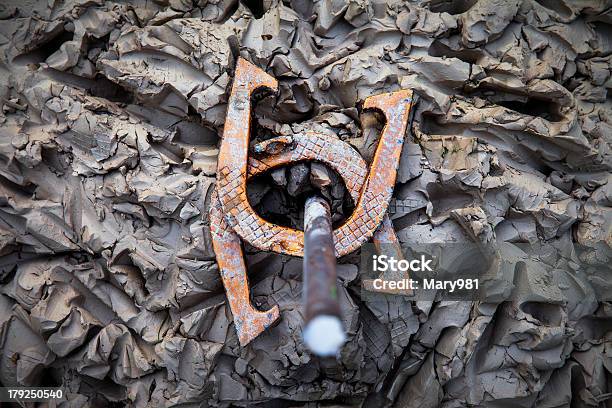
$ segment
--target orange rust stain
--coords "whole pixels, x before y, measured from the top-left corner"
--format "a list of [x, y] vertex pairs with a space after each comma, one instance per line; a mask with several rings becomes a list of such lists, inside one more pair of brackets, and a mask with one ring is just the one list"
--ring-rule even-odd
[[264, 312], [257, 310], [251, 305], [246, 267], [244, 263], [240, 237], [259, 249], [303, 257], [303, 231], [275, 225], [261, 218], [249, 204], [246, 192], [246, 183], [248, 178], [276, 167], [299, 161], [318, 161], [327, 164], [341, 175], [356, 205], [353, 214], [339, 227], [333, 231], [336, 255], [341, 256], [356, 250], [373, 236], [375, 242], [387, 242], [396, 236], [385, 214], [392, 194], [412, 101], [412, 91], [405, 90], [368, 97], [364, 103], [364, 108], [378, 110], [385, 116], [386, 122], [369, 170], [360, 155], [347, 143], [315, 133], [298, 134], [290, 138], [283, 136], [256, 145], [254, 158], [248, 155], [251, 108], [250, 99], [253, 92], [260, 87], [276, 90], [278, 85], [276, 80], [241, 57], [238, 61], [229, 102], [218, 162], [216, 190], [211, 200], [210, 219], [214, 248], [241, 345], [246, 345], [279, 318], [278, 306]]

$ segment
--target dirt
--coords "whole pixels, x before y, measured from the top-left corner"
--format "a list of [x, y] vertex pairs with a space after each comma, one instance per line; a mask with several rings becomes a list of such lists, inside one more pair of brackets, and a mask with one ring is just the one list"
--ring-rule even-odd
[[[62, 386], [67, 396], [61, 407], [135, 406], [179, 406], [548, 407], [604, 407], [612, 402], [612, 288], [610, 281], [612, 251], [611, 110], [612, 4], [608, 1], [487, 0], [445, 1], [285, 0], [28, 1], [6, 0], [0, 6], [0, 383], [4, 386]], [[234, 65], [240, 55], [278, 79], [280, 93], [256, 96], [252, 141], [313, 131], [344, 140], [370, 161], [383, 125], [378, 116], [360, 111], [365, 97], [409, 87], [418, 96], [405, 140], [389, 214], [404, 248], [423, 243], [476, 244], [502, 257], [494, 270], [496, 278], [479, 299], [412, 302], [401, 296], [362, 297], [361, 282], [365, 278], [359, 251], [338, 260], [339, 296], [347, 340], [338, 358], [315, 358], [303, 345], [302, 260], [245, 248], [254, 304], [264, 310], [279, 305], [280, 322], [245, 347], [240, 347], [211, 246], [208, 211]], [[338, 174], [317, 162], [281, 168], [249, 185], [250, 202], [264, 216], [283, 225], [301, 226], [305, 196], [317, 190], [330, 201], [336, 224], [349, 216], [353, 204]]]

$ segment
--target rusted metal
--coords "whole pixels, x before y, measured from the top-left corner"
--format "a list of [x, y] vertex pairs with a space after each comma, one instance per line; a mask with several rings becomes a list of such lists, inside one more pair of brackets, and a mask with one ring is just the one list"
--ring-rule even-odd
[[[381, 225], [373, 237], [373, 241], [377, 254], [381, 255], [385, 255], [389, 258], [393, 258], [399, 261], [405, 258], [389, 217], [385, 217]], [[391, 289], [386, 287], [378, 289], [374, 287], [374, 279], [364, 279], [362, 283], [365, 290], [390, 294], [408, 296], [414, 295], [412, 288], [396, 289]], [[381, 273], [376, 279], [392, 281], [399, 281], [403, 279], [408, 279], [409, 277], [405, 272], [397, 271], [389, 271], [386, 273]]]
[[305, 324], [303, 330], [303, 340], [307, 347], [314, 353], [322, 357], [337, 355], [346, 338], [341, 320], [337, 286], [336, 258], [334, 252], [333, 230], [329, 205], [325, 199], [317, 196], [306, 199], [304, 217], [303, 299]]
[[247, 272], [239, 236], [225, 222], [219, 202], [217, 193], [215, 190], [211, 197], [211, 203], [217, 203], [210, 206], [210, 225], [213, 247], [230, 308], [232, 313], [240, 344], [244, 346], [256, 337], [279, 318], [279, 310], [277, 305], [264, 312], [254, 308], [251, 303]]
[[317, 315], [328, 315], [340, 317], [337, 289], [336, 258], [334, 252], [333, 231], [329, 206], [325, 199], [315, 196], [306, 200], [304, 219], [304, 251], [303, 274], [304, 279], [303, 290], [305, 317], [306, 324]]
[[273, 323], [280, 316], [276, 306], [265, 312], [256, 310], [250, 303], [247, 274], [239, 237], [260, 249], [301, 257], [304, 253], [304, 232], [273, 224], [261, 218], [250, 205], [247, 198], [246, 185], [248, 178], [277, 167], [301, 161], [318, 161], [326, 164], [339, 173], [356, 205], [352, 215], [339, 227], [333, 231], [335, 256], [342, 256], [357, 249], [376, 234], [383, 236], [395, 235], [389, 220], [383, 222], [394, 184], [412, 99], [412, 91], [405, 90], [368, 97], [364, 103], [364, 109], [376, 109], [385, 116], [386, 122], [369, 170], [361, 156], [348, 143], [323, 135], [310, 132], [289, 137], [281, 136], [255, 145], [253, 154], [250, 158], [248, 152], [251, 112], [250, 96], [258, 88], [277, 89], [277, 81], [260, 69], [240, 58], [237, 63], [218, 160], [217, 185], [211, 201], [210, 218], [214, 248], [241, 344], [245, 345]]

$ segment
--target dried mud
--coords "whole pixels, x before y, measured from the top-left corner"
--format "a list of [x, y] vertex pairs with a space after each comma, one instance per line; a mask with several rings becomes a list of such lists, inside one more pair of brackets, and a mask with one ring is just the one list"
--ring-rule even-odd
[[[612, 236], [611, 130], [612, 2], [603, 0], [463, 0], [459, 1], [271, 0], [240, 2], [236, 0], [4, 1], [0, 5], [0, 382], [5, 386], [32, 385], [63, 386], [67, 396], [61, 407], [136, 406], [199, 406], [532, 407], [604, 407], [612, 402], [612, 314], [610, 272]], [[233, 68], [240, 55], [279, 79], [280, 93], [258, 96], [253, 139], [314, 131], [347, 141], [369, 161], [382, 126], [374, 114], [360, 114], [360, 103], [369, 95], [411, 87], [419, 97], [407, 134], [390, 213], [401, 244], [475, 242], [492, 249], [498, 242], [529, 243], [535, 248], [526, 262], [509, 262], [499, 267], [507, 286], [491, 288], [484, 300], [412, 303], [399, 296], [376, 300], [361, 298], [359, 252], [342, 258], [338, 267], [340, 299], [348, 340], [337, 359], [315, 359], [302, 343], [301, 259], [260, 252], [246, 246], [254, 303], [263, 309], [278, 304], [281, 321], [246, 347], [239, 346], [212, 249], [207, 216]], [[335, 222], [349, 215], [352, 205], [339, 176], [320, 164], [302, 164], [279, 170], [249, 187], [251, 203], [265, 216], [285, 225], [301, 225], [301, 206], [306, 192], [318, 189], [331, 200]], [[556, 253], [584, 247], [582, 262], [598, 272], [592, 275], [580, 274], [576, 257], [560, 258]], [[560, 280], [567, 283], [556, 289], [549, 283]]]

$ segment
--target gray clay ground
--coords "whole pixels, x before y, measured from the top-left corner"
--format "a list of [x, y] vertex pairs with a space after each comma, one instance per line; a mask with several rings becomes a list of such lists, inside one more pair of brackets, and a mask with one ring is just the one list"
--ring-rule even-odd
[[[69, 399], [61, 406], [236, 406], [495, 407], [609, 407], [612, 399], [612, 306], [610, 294], [612, 100], [611, 96], [612, 2], [604, 0], [462, 0], [458, 1], [268, 0], [250, 8], [236, 0], [3, 0], [0, 4], [0, 380], [3, 385], [62, 385]], [[217, 152], [236, 58], [241, 55], [280, 80], [280, 94], [259, 100], [255, 113], [257, 138], [314, 130], [345, 140], [370, 159], [381, 126], [373, 115], [360, 115], [359, 104], [367, 95], [412, 87], [420, 97], [405, 142], [391, 213], [400, 240], [407, 246], [416, 242], [475, 242], [494, 250], [500, 242], [531, 243], [537, 248], [523, 262], [504, 262], [498, 284], [481, 300], [412, 304], [400, 298], [366, 299], [361, 296], [358, 252], [339, 261], [340, 295], [348, 340], [337, 361], [312, 358], [301, 341], [301, 260], [245, 248], [256, 305], [280, 305], [281, 322], [244, 348], [239, 347], [212, 251], [206, 213], [215, 178]], [[252, 202], [260, 211], [289, 225], [300, 223], [299, 202], [309, 190], [319, 189], [332, 200], [336, 221], [351, 211], [341, 182], [322, 165], [299, 165], [278, 171], [250, 189]], [[583, 247], [582, 258], [557, 256], [575, 246]]]

